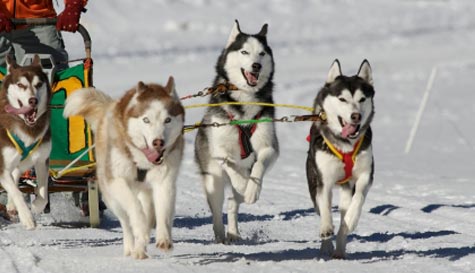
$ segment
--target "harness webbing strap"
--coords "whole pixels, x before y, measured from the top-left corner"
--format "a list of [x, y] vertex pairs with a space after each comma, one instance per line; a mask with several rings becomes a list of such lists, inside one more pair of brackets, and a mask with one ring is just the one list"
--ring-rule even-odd
[[348, 152], [349, 153], [344, 153], [339, 150], [329, 141], [324, 137], [325, 138], [323, 138], [326, 144], [333, 153], [336, 156], [343, 162], [344, 166], [345, 175], [343, 179], [337, 182], [339, 184], [343, 184], [348, 182], [352, 177], [352, 169], [353, 169], [356, 158], [357, 155], [360, 149], [363, 142], [364, 136], [364, 134], [355, 144], [352, 151]]
[[143, 169], [139, 168], [137, 168], [137, 181], [142, 182], [146, 181], [145, 180], [145, 178], [147, 174], [148, 170]]
[[[257, 127], [257, 123], [253, 123], [251, 126], [241, 125], [236, 125], [234, 126], [238, 129], [239, 137], [238, 142], [240, 146], [241, 154], [241, 159], [245, 159], [246, 158], [253, 152], [253, 148], [250, 140]], [[232, 122], [234, 120], [234, 116], [230, 113], [228, 111], [228, 115]], [[253, 118], [255, 119], [259, 119], [261, 115], [261, 111]]]
[[6, 130], [7, 135], [12, 143], [15, 147], [18, 152], [21, 156], [21, 161], [22, 161], [28, 157], [41, 143], [42, 142], [42, 138], [28, 146], [25, 146], [24, 142], [16, 135], [12, 133], [7, 129]]

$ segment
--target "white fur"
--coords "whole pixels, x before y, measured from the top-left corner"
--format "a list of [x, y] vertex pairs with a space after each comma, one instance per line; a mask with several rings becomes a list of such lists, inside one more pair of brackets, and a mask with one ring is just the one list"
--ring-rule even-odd
[[[361, 114], [361, 124], [365, 124], [370, 116], [372, 109], [372, 98], [366, 98], [361, 90], [356, 91], [352, 97], [351, 93], [347, 90], [344, 90], [339, 97], [333, 96], [328, 96], [325, 100], [323, 104], [323, 108], [326, 114], [328, 127], [332, 130], [335, 135], [341, 135], [342, 131], [342, 127], [337, 117], [341, 117], [345, 122], [350, 123], [351, 121], [351, 116], [353, 113], [357, 113]], [[339, 147], [343, 152], [347, 152], [353, 149], [353, 145], [344, 145]], [[363, 102], [359, 101], [363, 98], [365, 99]], [[342, 98], [345, 101], [341, 101]]]
[[[249, 37], [240, 50], [230, 52], [227, 56], [227, 60], [224, 69], [227, 71], [230, 81], [240, 89], [244, 90], [248, 90], [252, 92], [257, 92], [267, 83], [271, 73], [273, 70], [271, 57], [260, 42], [255, 37]], [[246, 80], [241, 72], [241, 68], [247, 71], [252, 71], [252, 64], [257, 63], [262, 65], [257, 85], [253, 87], [248, 85]], [[242, 51], [248, 52], [246, 54]]]
[[[101, 92], [90, 89], [77, 91], [75, 95], [68, 98], [66, 103], [65, 114], [70, 115], [80, 114], [87, 106], [82, 104], [87, 99], [97, 111], [91, 116], [85, 116], [86, 120], [94, 124], [97, 162], [97, 174], [99, 183], [105, 202], [118, 218], [121, 224], [124, 235], [124, 255], [130, 255], [137, 259], [147, 258], [146, 247], [149, 241], [149, 232], [156, 220], [156, 245], [165, 251], [172, 248], [172, 236], [171, 231], [175, 207], [176, 191], [175, 183], [181, 161], [184, 143], [182, 134], [183, 122], [183, 115], [171, 116], [168, 110], [160, 100], [153, 100], [140, 117], [125, 116], [128, 127], [127, 132], [122, 128], [119, 121], [114, 115], [114, 110], [118, 104]], [[166, 152], [162, 164], [158, 166], [150, 163], [140, 149], [153, 146], [153, 139], [160, 139], [164, 140]], [[137, 168], [149, 169], [144, 182], [136, 182]], [[135, 98], [129, 101], [129, 108], [138, 102]], [[131, 156], [123, 151], [129, 149]], [[174, 89], [170, 95], [176, 97]], [[164, 123], [167, 118], [172, 120], [168, 123]]]

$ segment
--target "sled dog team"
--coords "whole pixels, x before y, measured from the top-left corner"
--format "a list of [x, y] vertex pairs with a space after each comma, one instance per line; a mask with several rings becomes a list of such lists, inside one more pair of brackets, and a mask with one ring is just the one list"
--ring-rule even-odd
[[[173, 248], [172, 231], [176, 194], [176, 180], [183, 155], [184, 143], [183, 131], [185, 111], [176, 92], [174, 78], [170, 77], [165, 85], [138, 83], [116, 101], [101, 91], [90, 88], [78, 90], [67, 98], [64, 112], [65, 116], [79, 115], [86, 119], [94, 133], [97, 160], [96, 174], [104, 202], [119, 219], [123, 232], [124, 254], [140, 260], [147, 257], [146, 248], [150, 238], [150, 230], [155, 227], [157, 247], [165, 251]], [[314, 113], [322, 117], [311, 125], [306, 171], [310, 196], [320, 220], [321, 255], [344, 259], [348, 234], [354, 230], [360, 217], [364, 201], [373, 180], [372, 132], [370, 126], [374, 113], [373, 99], [374, 95], [372, 73], [369, 63], [364, 59], [357, 74], [350, 77], [342, 73], [339, 61], [335, 60], [330, 69], [326, 81], [314, 100]], [[212, 216], [214, 236], [217, 243], [230, 243], [240, 239], [237, 216], [241, 203], [253, 204], [259, 199], [265, 174], [278, 157], [279, 149], [274, 123], [199, 128], [195, 140], [195, 156]], [[37, 197], [30, 208], [34, 213], [41, 212], [47, 203], [48, 156], [51, 149], [48, 103], [50, 95], [49, 82], [36, 58], [30, 66], [20, 67], [12, 59], [7, 59], [8, 70], [0, 92], [0, 150], [0, 182], [9, 195], [7, 209], [17, 212], [21, 222], [28, 230], [35, 227], [33, 217], [17, 186], [19, 174], [34, 166], [38, 177]], [[212, 85], [231, 84], [239, 90], [210, 97], [210, 104], [233, 102], [238, 104], [223, 104], [218, 107], [207, 107], [202, 123], [221, 123], [244, 119], [274, 118], [275, 108], [244, 103], [252, 102], [273, 103], [273, 84], [274, 66], [273, 53], [267, 42], [267, 23], [254, 35], [243, 33], [236, 21], [216, 65], [216, 76]], [[331, 209], [332, 188], [338, 185], [341, 191], [339, 206], [341, 221], [336, 237], [336, 249], [331, 241], [334, 234]], [[226, 185], [231, 185], [232, 195], [227, 199], [228, 225], [226, 231], [222, 219]]]

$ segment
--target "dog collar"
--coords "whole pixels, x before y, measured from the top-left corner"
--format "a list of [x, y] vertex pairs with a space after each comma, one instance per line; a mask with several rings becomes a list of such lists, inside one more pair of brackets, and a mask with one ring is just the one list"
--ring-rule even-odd
[[21, 161], [25, 160], [41, 143], [42, 142], [42, 138], [32, 144], [28, 146], [25, 146], [24, 142], [16, 135], [12, 133], [7, 129], [6, 130], [7, 135], [14, 146], [18, 152], [21, 156]]
[[348, 182], [352, 177], [352, 171], [356, 159], [356, 155], [357, 155], [360, 149], [363, 142], [364, 136], [364, 134], [355, 144], [352, 151], [348, 152], [349, 153], [344, 153], [336, 148], [327, 138], [323, 137], [324, 141], [329, 148], [333, 153], [336, 156], [343, 162], [344, 166], [345, 175], [343, 179], [337, 182], [337, 184], [343, 184]]
[[[255, 123], [250, 126], [235, 125], [235, 126], [238, 130], [239, 136], [238, 142], [240, 146], [241, 153], [241, 159], [245, 159], [246, 158], [253, 152], [253, 148], [250, 139], [255, 131], [257, 127], [257, 123]], [[230, 119], [230, 120], [234, 120], [234, 116], [230, 113], [228, 111], [228, 115]], [[255, 119], [259, 119], [261, 115], [262, 112], [260, 112], [253, 118]]]

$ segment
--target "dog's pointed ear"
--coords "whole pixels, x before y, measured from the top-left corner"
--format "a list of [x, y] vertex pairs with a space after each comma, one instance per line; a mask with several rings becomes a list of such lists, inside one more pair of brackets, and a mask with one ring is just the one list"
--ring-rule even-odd
[[360, 67], [357, 75], [361, 78], [368, 82], [371, 85], [373, 85], [372, 69], [368, 61], [365, 59], [362, 63]]
[[36, 66], [41, 66], [41, 62], [40, 58], [38, 54], [35, 54], [32, 61], [31, 65]]
[[146, 90], [146, 86], [144, 82], [140, 81], [139, 81], [136, 88], [138, 94], [139, 92], [139, 94], [145, 91]]
[[232, 29], [227, 42], [226, 47], [227, 49], [236, 39], [236, 38], [241, 32], [238, 20], [235, 20], [235, 22]]
[[169, 78], [165, 88], [167, 88], [166, 89], [170, 95], [172, 97], [176, 100], [179, 101], [179, 99], [178, 95], [176, 91], [175, 81], [173, 77], [174, 76], [169, 76]]
[[260, 36], [266, 37], [268, 30], [268, 25], [267, 23], [263, 25], [261, 29], [257, 35]]
[[7, 73], [11, 73], [11, 71], [18, 68], [19, 66], [13, 58], [9, 55], [7, 55], [6, 58], [7, 69]]
[[338, 60], [339, 59], [335, 59], [331, 67], [327, 77], [326, 83], [330, 83], [334, 82], [337, 77], [342, 75], [340, 63]]

